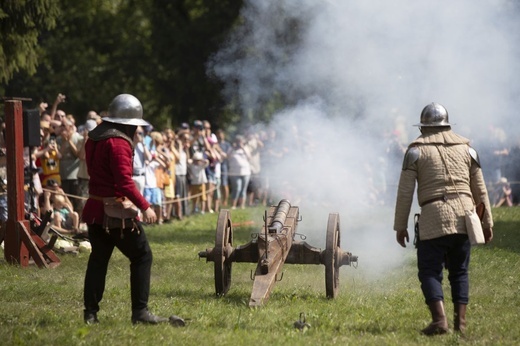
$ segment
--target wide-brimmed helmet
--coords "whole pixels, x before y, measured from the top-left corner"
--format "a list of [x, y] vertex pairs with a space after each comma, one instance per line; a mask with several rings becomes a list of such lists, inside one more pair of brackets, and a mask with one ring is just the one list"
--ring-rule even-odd
[[104, 121], [126, 125], [145, 126], [149, 125], [149, 123], [143, 119], [143, 110], [141, 102], [134, 96], [129, 94], [120, 94], [113, 99], [110, 104], [108, 108], [108, 116], [102, 118]]
[[424, 107], [421, 113], [420, 119], [420, 123], [413, 126], [427, 127], [450, 126], [448, 112], [445, 107], [437, 103], [433, 102]]

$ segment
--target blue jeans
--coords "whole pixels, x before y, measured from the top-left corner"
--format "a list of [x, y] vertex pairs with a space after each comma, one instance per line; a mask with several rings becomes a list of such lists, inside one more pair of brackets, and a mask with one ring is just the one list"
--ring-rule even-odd
[[250, 175], [246, 175], [244, 176], [229, 176], [229, 179], [231, 191], [231, 197], [233, 200], [237, 200], [241, 198], [245, 200], [247, 196], [247, 188], [249, 184]]
[[453, 303], [467, 304], [469, 300], [469, 280], [468, 271], [470, 259], [470, 252], [471, 246], [466, 234], [453, 234], [429, 240], [418, 241], [417, 246], [418, 271], [418, 276], [421, 283], [421, 288], [427, 304], [444, 299], [442, 287], [443, 271], [445, 265], [449, 273], [448, 278], [450, 282], [452, 298]]

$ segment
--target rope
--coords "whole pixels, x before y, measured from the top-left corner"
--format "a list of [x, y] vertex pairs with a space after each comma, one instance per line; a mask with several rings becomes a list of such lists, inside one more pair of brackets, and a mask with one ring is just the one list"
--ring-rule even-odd
[[[202, 196], [213, 192], [216, 190], [216, 187], [208, 189], [205, 193], [200, 193], [181, 198], [174, 198], [171, 200], [167, 200], [163, 201], [162, 205], [169, 204], [171, 204], [184, 201], [188, 201]], [[43, 191], [47, 191], [56, 194], [66, 196], [66, 197], [85, 201], [89, 199], [88, 197], [80, 196], [57, 191], [46, 188], [42, 188]], [[1, 191], [0, 196], [7, 195], [7, 192], [2, 192]]]
[[[173, 200], [169, 200], [163, 201], [162, 205], [169, 204], [171, 204], [188, 200], [188, 201], [202, 196], [213, 192], [216, 190], [216, 187], [208, 189], [205, 193], [200, 193], [181, 198], [174, 198]], [[67, 197], [72, 198], [83, 200], [88, 200], [89, 198], [87, 197], [70, 194], [69, 194], [62, 192], [57, 192], [53, 190], [46, 188], [44, 188], [41, 190], [50, 192], [56, 194], [67, 196]], [[4, 193], [2, 194], [6, 194], [8, 193]]]

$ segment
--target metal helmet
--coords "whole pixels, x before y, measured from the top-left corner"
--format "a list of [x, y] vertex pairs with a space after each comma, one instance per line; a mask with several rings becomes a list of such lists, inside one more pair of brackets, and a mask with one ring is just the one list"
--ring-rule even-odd
[[141, 102], [134, 96], [129, 94], [120, 94], [113, 99], [110, 104], [108, 108], [108, 117], [102, 117], [103, 121], [127, 125], [143, 126], [147, 126], [150, 124], [148, 122], [142, 119], [143, 115], [143, 110]]
[[413, 126], [427, 127], [450, 126], [452, 125], [449, 122], [448, 112], [445, 107], [437, 103], [433, 102], [424, 107], [421, 113], [420, 119], [420, 123]]

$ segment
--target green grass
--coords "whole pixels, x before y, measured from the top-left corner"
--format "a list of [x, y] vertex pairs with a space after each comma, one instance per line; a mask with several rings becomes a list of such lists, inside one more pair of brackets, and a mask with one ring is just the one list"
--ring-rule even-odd
[[[520, 207], [494, 209], [495, 224], [495, 239], [493, 243], [473, 250], [471, 268], [471, 300], [468, 310], [468, 329], [464, 337], [454, 333], [436, 337], [424, 337], [418, 333], [430, 320], [423, 300], [416, 274], [415, 252], [410, 247], [405, 250], [402, 263], [374, 278], [364, 266], [368, 256], [376, 256], [384, 264], [386, 260], [380, 253], [361, 253], [349, 248], [344, 249], [359, 256], [359, 268], [341, 267], [340, 296], [334, 300], [326, 300], [324, 270], [323, 265], [285, 265], [283, 280], [276, 283], [270, 299], [263, 308], [249, 309], [248, 302], [252, 287], [250, 275], [256, 264], [234, 263], [231, 288], [227, 296], [220, 298], [214, 296], [213, 264], [198, 259], [197, 252], [213, 246], [217, 214], [195, 216], [167, 225], [148, 227], [146, 231], [154, 254], [150, 307], [153, 312], [165, 316], [176, 314], [188, 319], [186, 328], [174, 328], [168, 325], [148, 326], [133, 326], [130, 321], [129, 272], [128, 260], [116, 249], [110, 264], [105, 294], [98, 317], [102, 321], [99, 325], [85, 326], [82, 319], [82, 287], [88, 254], [60, 255], [61, 265], [55, 269], [19, 268], [0, 260], [0, 341], [3, 345], [243, 345], [457, 345], [516, 345], [520, 339]], [[246, 244], [250, 239], [250, 233], [260, 231], [264, 209], [232, 211], [231, 218], [237, 225], [234, 229], [234, 246]], [[311, 328], [302, 333], [292, 326], [303, 311]], [[445, 283], [448, 317], [452, 316], [453, 309], [449, 301], [449, 285]], [[356, 236], [355, 230], [342, 230], [342, 239]], [[398, 246], [393, 240], [386, 245], [390, 248]], [[381, 232], [391, 232], [391, 219], [386, 230]], [[347, 222], [348, 216], [342, 216], [343, 225]], [[247, 225], [248, 220], [254, 220], [254, 225]]]

